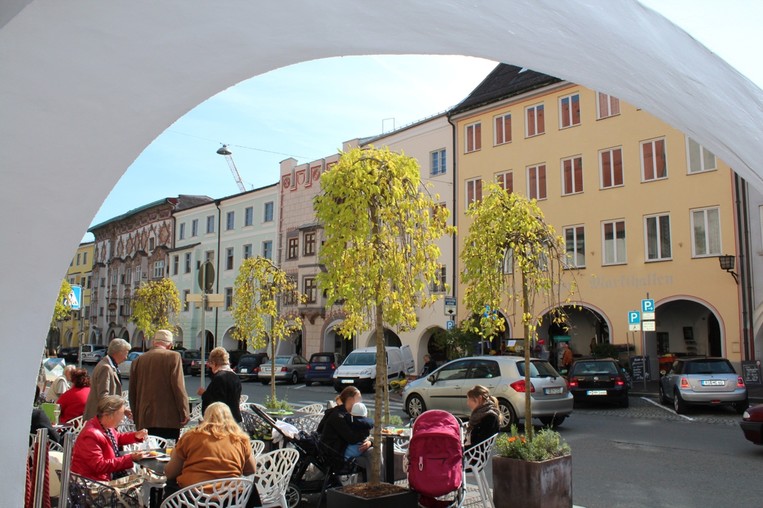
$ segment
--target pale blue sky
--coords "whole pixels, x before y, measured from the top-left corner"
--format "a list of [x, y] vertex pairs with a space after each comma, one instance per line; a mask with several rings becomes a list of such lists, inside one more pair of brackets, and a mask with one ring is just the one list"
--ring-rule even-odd
[[[180, 194], [203, 194], [217, 198], [237, 193], [238, 189], [224, 158], [215, 153], [223, 142], [230, 145], [236, 165], [248, 189], [277, 182], [279, 162], [291, 155], [301, 163], [321, 158], [337, 151], [345, 140], [373, 135], [410, 123], [440, 112], [458, 103], [480, 82], [496, 64], [490, 61], [458, 56], [369, 56], [336, 58], [301, 63], [251, 78], [212, 97], [178, 120], [148, 146], [130, 167], [105, 201], [92, 223], [98, 223], [155, 200]], [[643, 4], [663, 14], [736, 68], [759, 86], [763, 85], [763, 70], [758, 52], [763, 43], [760, 26], [763, 19], [763, 2], [747, 0], [640, 0]]]

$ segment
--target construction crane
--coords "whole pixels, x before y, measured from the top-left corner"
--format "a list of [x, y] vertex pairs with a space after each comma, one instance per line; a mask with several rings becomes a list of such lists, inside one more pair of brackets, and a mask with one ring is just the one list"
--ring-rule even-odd
[[230, 170], [238, 187], [241, 192], [245, 192], [246, 190], [236, 166], [234, 161], [232, 157], [232, 152], [228, 149], [228, 145], [223, 144], [221, 148], [217, 150], [217, 154], [224, 156], [226, 160]]

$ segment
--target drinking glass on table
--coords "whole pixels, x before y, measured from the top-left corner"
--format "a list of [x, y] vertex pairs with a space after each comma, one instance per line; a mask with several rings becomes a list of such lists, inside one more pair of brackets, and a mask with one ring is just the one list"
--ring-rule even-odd
[[172, 439], [167, 439], [166, 442], [165, 450], [164, 450], [167, 455], [171, 455], [176, 443], [176, 441]]

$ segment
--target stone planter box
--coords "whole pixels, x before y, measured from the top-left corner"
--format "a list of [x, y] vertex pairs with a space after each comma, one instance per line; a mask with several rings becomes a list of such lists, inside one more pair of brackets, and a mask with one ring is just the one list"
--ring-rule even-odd
[[418, 493], [410, 490], [403, 492], [372, 498], [364, 498], [343, 491], [342, 488], [335, 488], [327, 491], [327, 508], [387, 508], [391, 507], [398, 508], [418, 508]]
[[556, 458], [541, 462], [533, 462], [495, 456], [492, 459], [493, 489], [493, 499], [496, 508], [520, 507], [525, 508], [572, 508], [572, 457], [568, 456]]

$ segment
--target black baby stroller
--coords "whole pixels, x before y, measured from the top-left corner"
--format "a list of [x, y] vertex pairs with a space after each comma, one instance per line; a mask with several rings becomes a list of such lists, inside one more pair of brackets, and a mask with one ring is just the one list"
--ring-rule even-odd
[[293, 435], [283, 430], [273, 418], [258, 407], [251, 405], [252, 411], [263, 421], [282, 436], [284, 442], [289, 446], [297, 450], [299, 454], [299, 460], [293, 471], [286, 493], [288, 508], [294, 508], [298, 505], [305, 494], [321, 494], [319, 506], [324, 503], [326, 490], [335, 487], [342, 486], [341, 477], [359, 474], [360, 470], [353, 459], [346, 460], [334, 450], [322, 443], [317, 432], [308, 432], [301, 431]]
[[463, 438], [460, 423], [453, 415], [445, 411], [430, 410], [423, 413], [415, 420], [408, 450], [408, 480], [410, 488], [419, 493], [419, 506], [430, 508], [453, 508], [462, 506], [465, 493], [465, 484], [463, 454]]

